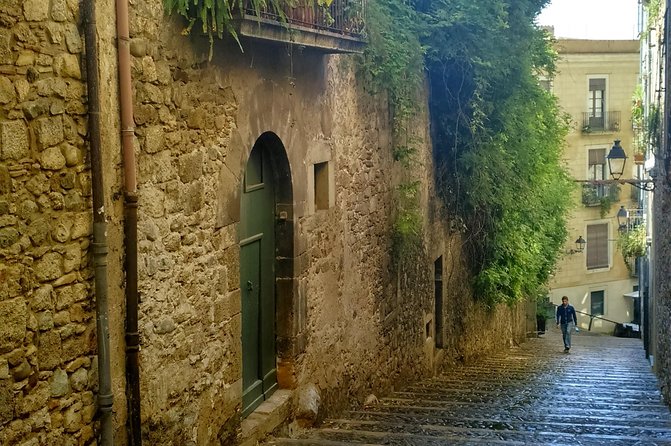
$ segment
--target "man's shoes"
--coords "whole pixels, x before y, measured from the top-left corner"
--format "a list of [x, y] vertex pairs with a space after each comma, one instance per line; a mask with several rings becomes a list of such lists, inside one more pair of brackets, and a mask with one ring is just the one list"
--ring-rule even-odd
[[569, 348], [565, 348], [564, 351], [564, 353], [569, 353], [570, 348], [569, 350]]

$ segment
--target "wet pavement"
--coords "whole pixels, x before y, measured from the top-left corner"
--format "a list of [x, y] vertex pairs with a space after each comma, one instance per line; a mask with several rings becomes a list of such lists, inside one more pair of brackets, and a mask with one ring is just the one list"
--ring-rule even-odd
[[560, 331], [553, 329], [540, 338], [530, 339], [521, 346], [501, 352], [471, 364], [455, 366], [439, 376], [409, 386], [387, 397], [379, 399], [379, 403], [369, 408], [345, 413], [342, 418], [328, 420], [318, 428], [299, 433], [298, 438], [274, 439], [266, 444], [275, 446], [308, 445], [340, 446], [345, 445], [413, 445], [422, 446], [486, 444], [499, 445], [533, 444], [602, 445], [671, 445], [671, 413], [662, 400], [655, 378], [645, 357], [641, 340], [592, 335], [582, 332], [573, 336], [573, 347], [570, 354], [564, 354]]

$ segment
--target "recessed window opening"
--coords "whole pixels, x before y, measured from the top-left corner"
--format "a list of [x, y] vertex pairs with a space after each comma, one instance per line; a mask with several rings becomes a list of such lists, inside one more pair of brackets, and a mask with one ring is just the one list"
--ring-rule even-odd
[[329, 179], [328, 162], [314, 163], [314, 200], [315, 210], [325, 210], [329, 208]]
[[443, 287], [442, 272], [443, 268], [442, 255], [434, 261], [434, 298], [435, 338], [435, 345], [438, 349], [443, 347]]

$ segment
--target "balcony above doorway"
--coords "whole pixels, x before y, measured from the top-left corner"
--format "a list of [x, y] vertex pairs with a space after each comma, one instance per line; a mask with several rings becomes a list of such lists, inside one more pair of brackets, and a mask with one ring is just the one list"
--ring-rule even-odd
[[596, 133], [611, 133], [621, 131], [621, 111], [609, 111], [607, 112], [601, 113], [601, 116], [595, 116], [591, 113], [587, 112], [583, 112], [582, 122], [582, 126], [581, 130], [583, 134]]
[[291, 8], [286, 13], [286, 17], [282, 18], [274, 11], [269, 8], [255, 9], [251, 0], [245, 0], [244, 7], [237, 28], [239, 35], [249, 38], [282, 43], [290, 43], [325, 53], [362, 53], [366, 44], [365, 38], [364, 11], [366, 0], [334, 0], [329, 7], [323, 7], [316, 4]]

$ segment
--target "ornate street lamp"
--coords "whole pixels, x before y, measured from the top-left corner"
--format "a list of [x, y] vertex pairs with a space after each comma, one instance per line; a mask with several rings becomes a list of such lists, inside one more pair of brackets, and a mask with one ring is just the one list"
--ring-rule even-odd
[[585, 239], [584, 240], [581, 234], [578, 239], [575, 241], [576, 247], [576, 251], [579, 252], [583, 252], [586, 243], [587, 243]]
[[620, 140], [615, 140], [613, 146], [607, 156], [608, 163], [610, 174], [614, 180], [619, 180], [624, 172], [627, 156], [620, 144]]

